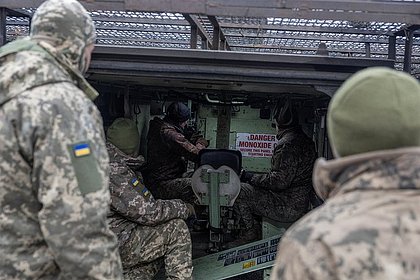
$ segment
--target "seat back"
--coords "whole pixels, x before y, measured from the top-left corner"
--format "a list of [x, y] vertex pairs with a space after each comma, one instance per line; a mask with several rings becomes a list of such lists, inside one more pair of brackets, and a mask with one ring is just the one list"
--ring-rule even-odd
[[234, 170], [237, 175], [239, 175], [241, 171], [242, 165], [242, 155], [240, 151], [223, 149], [204, 149], [199, 152], [199, 156], [198, 165], [200, 166], [205, 165], [209, 165], [216, 169], [224, 165], [229, 167]]

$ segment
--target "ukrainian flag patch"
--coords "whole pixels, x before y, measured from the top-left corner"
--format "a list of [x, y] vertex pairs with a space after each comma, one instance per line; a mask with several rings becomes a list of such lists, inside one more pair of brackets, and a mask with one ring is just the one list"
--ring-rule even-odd
[[139, 183], [139, 182], [135, 177], [134, 180], [133, 178], [131, 182], [134, 187], [136, 187]]
[[143, 194], [146, 198], [150, 193], [146, 187], [144, 187], [142, 191]]
[[[141, 192], [141, 193], [144, 197], [148, 197], [151, 194], [147, 188], [141, 184], [140, 186], [141, 188], [136, 190], [139, 192]], [[140, 182], [137, 178], [133, 178], [131, 181], [131, 185], [132, 183], [133, 187], [135, 187], [139, 186]]]
[[74, 155], [76, 158], [90, 155], [91, 153], [90, 147], [88, 143], [82, 143], [73, 146], [73, 151]]

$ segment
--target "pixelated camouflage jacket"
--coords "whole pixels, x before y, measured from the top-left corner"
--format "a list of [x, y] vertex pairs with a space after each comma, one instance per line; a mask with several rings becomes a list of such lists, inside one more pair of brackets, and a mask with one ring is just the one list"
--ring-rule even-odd
[[[38, 45], [28, 45], [31, 41], [25, 41], [27, 49], [14, 54], [9, 44], [6, 54], [0, 58], [0, 156], [0, 247], [0, 279], [121, 279], [121, 267], [115, 235], [108, 227], [106, 220], [109, 207], [108, 170], [108, 157], [106, 151], [100, 113], [84, 92], [78, 88], [77, 83], [72, 77], [48, 52], [44, 52]], [[78, 158], [74, 155], [76, 144], [90, 145], [84, 151], [86, 156]]]
[[186, 219], [188, 216], [188, 210], [186, 204], [180, 200], [176, 199], [172, 200], [155, 200], [144, 184], [140, 173], [133, 171], [145, 163], [143, 157], [137, 158], [130, 157], [122, 152], [111, 143], [107, 142], [107, 148], [110, 158], [110, 177], [111, 207], [111, 212], [108, 219], [111, 229], [116, 233], [119, 238], [120, 243], [125, 242], [134, 228], [139, 225], [150, 226], [161, 224], [176, 218]]
[[375, 152], [352, 156], [330, 161], [318, 160], [314, 172], [314, 185], [318, 195], [327, 199], [323, 205], [301, 219], [286, 233], [281, 242], [272, 279], [379, 279], [419, 279], [420, 271], [420, 222], [420, 148], [406, 148], [398, 150]]
[[313, 166], [317, 156], [315, 150], [314, 143], [300, 128], [296, 127], [287, 130], [277, 135], [278, 143], [274, 149], [271, 161], [271, 170], [268, 174], [255, 175], [250, 179], [250, 184], [258, 188], [268, 190], [286, 203], [291, 205], [297, 209], [302, 209], [302, 211], [306, 211], [309, 201], [309, 193], [312, 187], [312, 174]]
[[173, 125], [157, 117], [150, 122], [147, 146], [147, 173], [145, 175], [148, 182], [152, 182], [170, 180], [183, 177], [181, 176], [187, 169], [187, 160], [197, 161], [197, 156], [200, 149], [186, 138], [180, 129]]

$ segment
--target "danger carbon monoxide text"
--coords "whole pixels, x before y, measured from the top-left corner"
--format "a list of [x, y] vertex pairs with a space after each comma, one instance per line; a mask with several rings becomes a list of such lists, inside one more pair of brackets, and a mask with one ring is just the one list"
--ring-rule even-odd
[[243, 157], [271, 157], [274, 149], [277, 144], [276, 136], [271, 134], [259, 134], [241, 133], [237, 133], [236, 142], [236, 149], [241, 151]]
[[250, 134], [247, 138], [252, 141], [276, 141], [276, 139], [274, 135], [260, 134]]
[[239, 148], [245, 147], [248, 148], [253, 148], [268, 149], [272, 149], [273, 147], [273, 143], [269, 142], [253, 142], [243, 141], [239, 141]]

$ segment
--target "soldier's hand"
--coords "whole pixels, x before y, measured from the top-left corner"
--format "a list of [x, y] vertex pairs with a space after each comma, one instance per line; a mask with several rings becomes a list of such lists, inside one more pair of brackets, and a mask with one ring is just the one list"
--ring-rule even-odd
[[194, 132], [194, 133], [189, 140], [189, 141], [195, 145], [201, 144], [203, 146], [208, 147], [209, 143], [200, 132], [201, 131], [196, 131], [198, 132]]
[[240, 174], [240, 181], [246, 183], [250, 182], [254, 174], [251, 172], [245, 171], [243, 168]]
[[197, 144], [196, 145], [197, 149], [200, 150], [207, 148], [203, 145], [199, 143]]
[[203, 135], [199, 132], [201, 131], [196, 131], [190, 136], [189, 140], [190, 142], [196, 144], [198, 139], [203, 138]]
[[188, 211], [188, 217], [196, 217], [196, 213], [193, 205], [189, 203], [186, 203], [186, 204]]
[[196, 143], [197, 145], [199, 144], [205, 147], [208, 147], [209, 145], [209, 141], [204, 138], [200, 137], [202, 138], [197, 139]]

